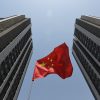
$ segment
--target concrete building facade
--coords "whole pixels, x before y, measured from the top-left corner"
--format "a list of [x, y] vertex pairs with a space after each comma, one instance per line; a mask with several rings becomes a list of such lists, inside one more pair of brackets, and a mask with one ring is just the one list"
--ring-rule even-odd
[[73, 50], [72, 52], [78, 64], [80, 69], [84, 76], [96, 100], [100, 100], [100, 18], [89, 16], [81, 16], [81, 18], [77, 19], [76, 19], [74, 35], [73, 44]]
[[5, 18], [1, 18], [0, 21], [0, 100], [17, 100], [18, 95], [24, 78], [29, 62], [32, 54], [32, 46], [31, 29], [31, 23], [30, 18], [25, 18], [25, 16], [24, 15], [21, 15], [17, 16], [13, 16]]

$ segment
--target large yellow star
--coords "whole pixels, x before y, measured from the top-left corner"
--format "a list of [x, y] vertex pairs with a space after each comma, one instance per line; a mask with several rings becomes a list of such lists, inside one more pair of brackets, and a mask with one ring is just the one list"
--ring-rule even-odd
[[45, 67], [46, 63], [42, 62], [40, 65], [43, 67]]

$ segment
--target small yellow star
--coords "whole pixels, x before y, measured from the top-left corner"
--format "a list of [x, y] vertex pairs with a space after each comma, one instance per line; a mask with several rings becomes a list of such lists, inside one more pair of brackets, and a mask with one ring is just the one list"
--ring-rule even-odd
[[50, 61], [52, 62], [54, 60], [51, 59]]
[[54, 66], [54, 64], [51, 65]]

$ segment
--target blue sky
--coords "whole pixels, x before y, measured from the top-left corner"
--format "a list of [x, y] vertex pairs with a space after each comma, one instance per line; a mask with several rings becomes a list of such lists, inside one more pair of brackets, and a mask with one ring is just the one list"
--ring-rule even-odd
[[[5, 17], [15, 15], [25, 14], [27, 17], [31, 18], [32, 26], [33, 49], [33, 54], [24, 80], [18, 99], [19, 100], [28, 100], [29, 96], [30, 95], [30, 100], [94, 100], [94, 98], [91, 93], [89, 88], [81, 72], [72, 55], [72, 44], [73, 40], [74, 28], [75, 19], [80, 17], [81, 15], [85, 15], [100, 16], [100, 1], [98, 0], [1, 0], [0, 3], [0, 17]], [[59, 77], [56, 75], [50, 75], [45, 78], [36, 80], [36, 81], [32, 83], [31, 78], [32, 80], [32, 76], [34, 65], [37, 59], [41, 59], [40, 58], [45, 56], [52, 51], [54, 47], [64, 42], [65, 42], [68, 44], [70, 51], [70, 55], [74, 70], [72, 77], [68, 78], [64, 80]], [[31, 94], [28, 93], [30, 93], [30, 88], [31, 90]]]

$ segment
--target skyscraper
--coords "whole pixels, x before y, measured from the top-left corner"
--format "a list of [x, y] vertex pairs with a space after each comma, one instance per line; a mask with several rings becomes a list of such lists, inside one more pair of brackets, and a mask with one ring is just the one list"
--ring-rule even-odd
[[76, 18], [75, 29], [74, 36], [75, 38], [73, 40], [73, 50], [72, 52], [84, 76], [96, 100], [100, 100], [100, 18], [88, 16], [81, 16], [81, 18], [77, 19]]
[[0, 21], [0, 100], [16, 100], [22, 84], [27, 68], [32, 54], [32, 46], [31, 29], [31, 25], [30, 18], [25, 18], [24, 14], [19, 16], [13, 16], [5, 18], [1, 18]]

